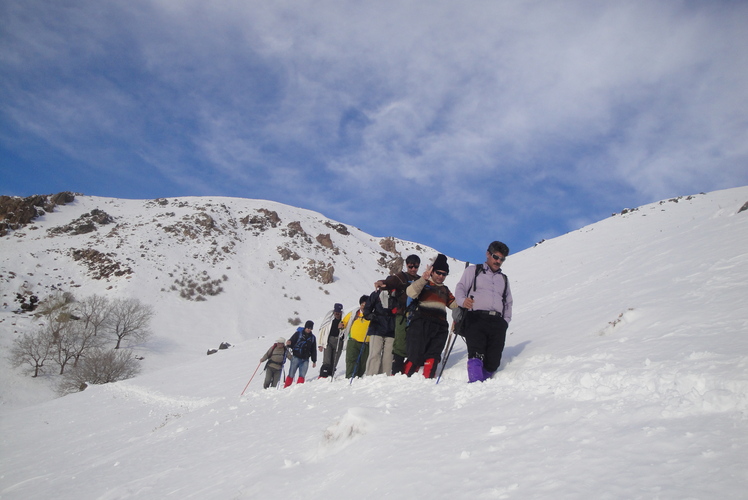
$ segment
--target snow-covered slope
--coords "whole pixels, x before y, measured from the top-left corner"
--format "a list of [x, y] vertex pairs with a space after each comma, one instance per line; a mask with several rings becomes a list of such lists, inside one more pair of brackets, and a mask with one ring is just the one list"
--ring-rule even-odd
[[[161, 332], [159, 351], [181, 350], [180, 358], [152, 352], [149, 357], [171, 361], [136, 378], [23, 408], [7, 409], [0, 415], [0, 498], [262, 498], [291, 495], [312, 498], [612, 498], [681, 499], [744, 498], [748, 479], [748, 318], [748, 211], [738, 212], [748, 199], [748, 187], [651, 204], [610, 218], [511, 256], [504, 265], [513, 287], [515, 310], [501, 371], [484, 384], [466, 384], [464, 343], [457, 343], [441, 382], [400, 376], [312, 382], [284, 390], [262, 391], [258, 374], [243, 397], [238, 397], [272, 339], [236, 333], [233, 339], [216, 334], [211, 340], [246, 339], [212, 357], [203, 354], [206, 338], [191, 330], [183, 344]], [[170, 320], [189, 330], [185, 314], [202, 329], [216, 323], [226, 332], [240, 332], [263, 323], [259, 315], [237, 321], [235, 307], [257, 308], [257, 298], [237, 298], [235, 288], [202, 302], [186, 301], [175, 293], [151, 291], [163, 285], [153, 277], [136, 278], [137, 273], [115, 286], [159, 300], [159, 331]], [[302, 273], [292, 279], [233, 263], [225, 285], [256, 279], [283, 283], [289, 296], [303, 294], [301, 316], [320, 317], [338, 296], [323, 290], [356, 279], [335, 267], [336, 282], [317, 291], [294, 288]], [[355, 249], [334, 239], [348, 265], [367, 275], [345, 291], [356, 297], [380, 271], [363, 249], [360, 264]], [[279, 305], [262, 303], [285, 321], [295, 303], [281, 296]], [[376, 249], [379, 240], [360, 235], [360, 248]], [[7, 337], [12, 314], [3, 311], [2, 334]], [[20, 261], [3, 247], [3, 266]], [[305, 230], [314, 237], [318, 230], [302, 220]], [[454, 263], [451, 280], [459, 278], [460, 263]], [[271, 252], [254, 261], [267, 265]], [[39, 268], [26, 267], [23, 272], [40, 274]], [[194, 349], [202, 356], [186, 357]]]
[[[204, 357], [207, 350], [225, 342], [236, 344], [246, 339], [287, 337], [307, 319], [320, 320], [336, 301], [353, 308], [361, 295], [370, 293], [376, 280], [388, 275], [390, 264], [402, 269], [398, 260], [416, 252], [424, 261], [435, 258], [437, 250], [393, 238], [373, 237], [356, 228], [325, 218], [321, 214], [269, 201], [232, 198], [185, 198], [146, 200], [124, 200], [76, 195], [74, 202], [60, 206], [0, 240], [0, 347], [6, 352], [13, 338], [33, 328], [36, 323], [30, 316], [13, 314], [19, 307], [16, 292], [35, 293], [41, 300], [58, 290], [73, 292], [80, 299], [95, 293], [110, 297], [136, 297], [156, 310], [151, 326], [154, 336], [148, 344], [136, 346], [146, 372]], [[28, 400], [28, 381], [14, 370], [11, 375], [20, 391], [7, 386], [0, 391], [3, 407]], [[7, 360], [0, 358], [0, 371], [7, 371]]]

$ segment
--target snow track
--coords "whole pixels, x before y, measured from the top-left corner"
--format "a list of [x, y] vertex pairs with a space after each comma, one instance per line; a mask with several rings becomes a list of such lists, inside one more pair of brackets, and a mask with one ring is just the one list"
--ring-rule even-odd
[[114, 384], [106, 384], [99, 387], [114, 399], [120, 398], [141, 403], [145, 405], [168, 409], [180, 409], [184, 411], [191, 411], [214, 404], [223, 398], [201, 398], [172, 396], [166, 395], [145, 387], [139, 386], [130, 382], [126, 381]]

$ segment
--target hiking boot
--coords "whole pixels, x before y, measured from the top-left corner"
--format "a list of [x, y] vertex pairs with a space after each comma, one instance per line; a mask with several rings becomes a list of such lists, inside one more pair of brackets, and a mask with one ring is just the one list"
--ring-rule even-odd
[[305, 378], [303, 377], [298, 377], [297, 382], [297, 384], [303, 384], [305, 382]]
[[287, 376], [284, 383], [284, 388], [286, 388], [290, 386], [293, 382], [293, 378], [291, 376]]
[[436, 364], [434, 358], [430, 358], [425, 360], [423, 367], [423, 376], [426, 378], [434, 378], [436, 373]]
[[478, 358], [470, 358], [467, 362], [468, 382], [471, 383], [478, 381], [484, 381], [485, 379], [484, 373], [483, 364], [482, 360]]

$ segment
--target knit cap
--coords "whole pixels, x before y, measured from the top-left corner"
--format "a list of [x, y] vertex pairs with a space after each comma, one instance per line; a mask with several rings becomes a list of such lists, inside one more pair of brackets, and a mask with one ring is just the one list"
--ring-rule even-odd
[[433, 271], [441, 271], [449, 273], [449, 266], [447, 261], [447, 257], [443, 254], [439, 253], [436, 258], [433, 265]]

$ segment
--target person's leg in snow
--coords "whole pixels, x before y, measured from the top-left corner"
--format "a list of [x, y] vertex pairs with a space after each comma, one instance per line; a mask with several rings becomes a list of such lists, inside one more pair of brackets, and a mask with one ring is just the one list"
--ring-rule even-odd
[[307, 360], [300, 360], [298, 365], [299, 369], [299, 376], [297, 380], [297, 384], [303, 384], [305, 381], [306, 374], [308, 370], [309, 364], [309, 359], [305, 359]]

